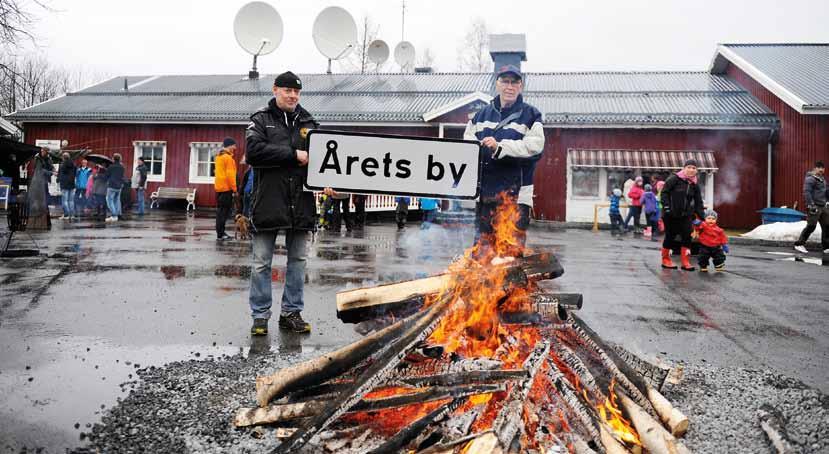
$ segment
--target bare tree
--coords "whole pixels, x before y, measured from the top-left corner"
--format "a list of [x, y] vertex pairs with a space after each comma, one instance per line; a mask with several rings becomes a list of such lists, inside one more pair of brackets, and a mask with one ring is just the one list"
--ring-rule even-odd
[[488, 54], [489, 44], [489, 35], [487, 26], [485, 21], [479, 17], [472, 20], [463, 41], [458, 49], [458, 65], [460, 71], [475, 72], [486, 72], [492, 70], [492, 62]]
[[27, 54], [20, 57], [4, 56], [0, 58], [0, 104], [0, 114], [4, 115], [79, 89], [93, 82], [106, 78], [105, 74], [91, 72], [80, 68], [69, 69], [53, 66], [43, 54]]
[[417, 61], [417, 67], [428, 67], [434, 69], [433, 65], [435, 57], [431, 49], [427, 47], [423, 51], [420, 55]]
[[380, 26], [374, 23], [370, 15], [365, 15], [359, 24], [357, 44], [347, 58], [342, 61], [340, 65], [341, 69], [347, 72], [355, 72], [363, 74], [369, 71], [379, 71], [383, 65], [377, 65], [370, 61], [368, 57], [370, 45], [378, 36]]
[[0, 0], [0, 44], [4, 47], [19, 44], [20, 40], [27, 39], [34, 40], [34, 36], [29, 30], [34, 21], [34, 17], [31, 12], [26, 10], [26, 3], [33, 3], [38, 6], [45, 8], [44, 4], [36, 0], [32, 2], [27, 2], [19, 0]]

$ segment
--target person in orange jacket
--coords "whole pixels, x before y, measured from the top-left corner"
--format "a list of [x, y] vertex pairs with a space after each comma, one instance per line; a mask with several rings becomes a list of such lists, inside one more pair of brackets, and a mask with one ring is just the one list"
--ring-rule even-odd
[[718, 215], [714, 210], [707, 210], [705, 213], [705, 220], [695, 226], [694, 236], [698, 237], [700, 248], [698, 258], [698, 263], [700, 267], [700, 271], [704, 272], [708, 270], [709, 259], [713, 259], [713, 263], [716, 271], [723, 271], [726, 258], [725, 253], [729, 253], [728, 239], [723, 229], [717, 225]]
[[216, 228], [217, 240], [222, 241], [232, 238], [225, 232], [225, 226], [230, 214], [237, 189], [236, 183], [237, 177], [236, 163], [234, 154], [238, 146], [233, 138], [224, 138], [221, 151], [215, 160], [215, 170], [214, 187], [216, 194], [217, 207], [216, 216]]

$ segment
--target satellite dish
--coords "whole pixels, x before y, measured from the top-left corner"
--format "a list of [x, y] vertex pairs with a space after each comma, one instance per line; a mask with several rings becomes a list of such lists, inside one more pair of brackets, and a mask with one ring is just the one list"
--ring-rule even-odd
[[253, 66], [248, 78], [255, 79], [259, 78], [256, 66], [258, 56], [271, 53], [280, 45], [283, 38], [284, 27], [282, 19], [278, 12], [269, 4], [259, 1], [255, 1], [245, 4], [237, 13], [234, 20], [234, 33], [238, 44], [247, 52], [253, 55]]
[[313, 39], [317, 48], [328, 60], [328, 73], [331, 74], [331, 61], [341, 59], [350, 53], [352, 49], [356, 47], [357, 39], [357, 26], [352, 16], [344, 8], [333, 6], [324, 9], [317, 17], [314, 22], [312, 32]]
[[415, 60], [415, 49], [412, 43], [406, 41], [402, 41], [395, 46], [394, 57], [398, 65], [402, 68], [404, 72], [413, 67]]
[[388, 60], [390, 54], [390, 50], [388, 45], [385, 41], [377, 39], [371, 42], [368, 49], [367, 54], [368, 59], [373, 63], [379, 66]]

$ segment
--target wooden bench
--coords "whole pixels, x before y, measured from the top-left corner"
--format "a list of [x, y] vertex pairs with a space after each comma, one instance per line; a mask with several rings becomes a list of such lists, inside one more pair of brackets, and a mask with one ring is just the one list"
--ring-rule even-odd
[[186, 211], [191, 209], [195, 210], [195, 204], [196, 188], [183, 188], [159, 187], [156, 191], [152, 192], [150, 196], [151, 201], [150, 208], [152, 209], [154, 204], [157, 209], [158, 205], [159, 199], [177, 199], [186, 200], [188, 203]]

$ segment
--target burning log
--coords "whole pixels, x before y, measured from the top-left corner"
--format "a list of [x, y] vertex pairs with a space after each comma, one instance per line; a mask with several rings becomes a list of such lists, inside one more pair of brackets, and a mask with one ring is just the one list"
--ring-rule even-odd
[[[422, 391], [388, 397], [362, 400], [349, 410], [350, 412], [379, 410], [450, 398], [462, 398], [477, 394], [503, 391], [503, 386], [493, 385], [473, 385], [471, 386], [447, 387], [434, 387]], [[312, 416], [317, 414], [324, 409], [329, 402], [318, 400], [299, 403], [272, 405], [267, 407], [243, 408], [237, 411], [234, 421], [235, 427], [241, 427], [279, 422]]]
[[671, 375], [673, 369], [655, 364], [645, 360], [627, 350], [617, 343], [613, 347], [617, 354], [628, 364], [648, 381], [655, 390], [661, 391], [665, 383]]
[[649, 453], [654, 454], [690, 454], [690, 451], [672, 435], [656, 420], [625, 394], [621, 392], [618, 394], [620, 403], [627, 413], [640, 436], [642, 443]]
[[601, 443], [607, 454], [630, 454], [630, 451], [626, 448], [612, 435], [611, 431], [606, 424], [599, 424], [600, 437]]
[[370, 454], [387, 454], [397, 453], [407, 443], [418, 435], [426, 427], [434, 422], [447, 416], [447, 414], [462, 401], [456, 399], [440, 406], [425, 416], [413, 422], [381, 445], [370, 452]]
[[[401, 306], [416, 305], [426, 296], [438, 294], [443, 290], [452, 286], [457, 273], [446, 273], [437, 276], [367, 288], [360, 288], [339, 292], [336, 297], [337, 317], [348, 323], [359, 321]], [[548, 253], [542, 253], [521, 258], [499, 265], [508, 269], [505, 286], [514, 286], [525, 287], [527, 283], [545, 279], [552, 279], [563, 275], [563, 269], [555, 256]]]
[[463, 454], [504, 454], [504, 448], [502, 447], [498, 438], [493, 432], [486, 432], [471, 441], [469, 445], [468, 444]]
[[525, 324], [540, 324], [552, 322], [563, 322], [568, 320], [568, 311], [577, 310], [581, 309], [583, 304], [583, 298], [582, 294], [569, 293], [546, 293], [541, 292], [529, 294], [526, 298], [528, 301], [521, 306], [533, 308], [534, 312], [504, 312], [500, 314], [502, 323]]
[[577, 332], [586, 340], [591, 340], [606, 366], [613, 371], [617, 380], [636, 402], [640, 406], [650, 413], [658, 416], [667, 426], [673, 435], [680, 436], [687, 432], [689, 421], [687, 417], [677, 409], [660, 393], [645, 380], [620, 357], [613, 348], [606, 344], [597, 333], [590, 328], [579, 318], [571, 313], [572, 322]]
[[582, 437], [576, 434], [570, 434], [570, 438], [575, 454], [598, 454], [588, 444]]
[[538, 373], [550, 353], [550, 343], [546, 341], [540, 341], [535, 347], [524, 362], [523, 368], [527, 373], [527, 378], [521, 381], [519, 385], [514, 387], [509, 400], [501, 411], [493, 425], [497, 437], [502, 447], [509, 449], [513, 441], [524, 428], [524, 422], [522, 417], [523, 407]]
[[416, 377], [408, 377], [397, 379], [400, 383], [412, 386], [453, 386], [466, 385], [474, 383], [491, 383], [512, 380], [525, 379], [529, 375], [525, 369], [506, 370], [484, 370]]
[[413, 315], [347, 346], [323, 356], [281, 370], [271, 376], [257, 377], [256, 382], [257, 393], [256, 398], [259, 406], [264, 407], [273, 399], [295, 390], [320, 383], [336, 376], [350, 369], [399, 336], [407, 329], [414, 325], [425, 313], [417, 313]]
[[407, 350], [426, 338], [432, 331], [440, 318], [453, 302], [453, 298], [448, 296], [440, 299], [436, 302], [426, 311], [414, 315], [408, 319], [412, 322], [406, 324], [407, 328], [402, 334], [376, 356], [371, 364], [342, 396], [332, 401], [304, 428], [293, 435], [272, 452], [277, 453], [287, 453], [294, 452], [308, 443], [318, 432], [329, 425], [360, 400], [363, 395], [370, 391], [377, 382], [383, 379], [385, 374], [396, 367]]
[[775, 408], [765, 402], [760, 408], [758, 416], [759, 416], [761, 427], [771, 442], [778, 454], [793, 454], [795, 450], [789, 440], [783, 422], [783, 416]]

